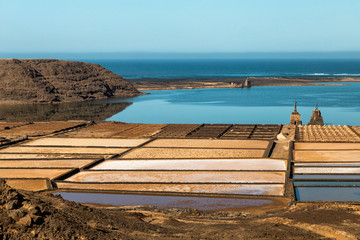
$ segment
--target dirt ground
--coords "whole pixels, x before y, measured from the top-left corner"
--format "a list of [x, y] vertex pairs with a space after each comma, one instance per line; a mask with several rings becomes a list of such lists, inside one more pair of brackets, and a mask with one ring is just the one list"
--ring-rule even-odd
[[293, 205], [281, 210], [255, 209], [236, 210], [227, 212], [201, 211], [193, 209], [159, 208], [147, 206], [139, 207], [101, 207], [87, 206], [64, 200], [60, 197], [42, 193], [36, 193], [17, 190], [9, 188], [5, 182], [0, 181], [0, 239], [360, 239], [360, 206], [353, 204], [319, 203], [304, 203]]

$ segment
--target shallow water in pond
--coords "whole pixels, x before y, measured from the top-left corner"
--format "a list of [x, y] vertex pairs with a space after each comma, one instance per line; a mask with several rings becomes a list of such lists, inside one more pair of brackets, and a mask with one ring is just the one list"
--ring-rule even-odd
[[317, 186], [321, 185], [328, 186], [360, 186], [360, 182], [330, 182], [316, 181], [318, 182], [313, 181], [311, 182], [294, 182], [294, 186], [312, 186], [316, 185]]
[[117, 206], [127, 206], [150, 205], [160, 207], [190, 208], [195, 208], [201, 210], [215, 210], [236, 209], [250, 207], [257, 207], [269, 204], [276, 204], [276, 201], [268, 199], [253, 199], [231, 198], [200, 197], [170, 196], [139, 195], [116, 194], [98, 193], [64, 192], [53, 193], [56, 194], [60, 194], [64, 199], [82, 203], [87, 203]]
[[294, 163], [294, 166], [318, 166], [335, 167], [347, 167], [351, 166], [356, 167], [360, 167], [360, 163]]
[[322, 175], [318, 174], [320, 175], [293, 175], [293, 179], [360, 179], [360, 175], [324, 175], [326, 174]]
[[299, 201], [360, 201], [360, 187], [295, 187], [296, 199]]

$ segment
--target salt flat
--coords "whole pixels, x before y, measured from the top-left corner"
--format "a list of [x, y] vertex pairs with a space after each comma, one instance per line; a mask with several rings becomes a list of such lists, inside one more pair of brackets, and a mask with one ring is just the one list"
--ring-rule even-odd
[[0, 150], [0, 153], [59, 153], [66, 154], [64, 153], [73, 154], [119, 154], [124, 152], [128, 150], [128, 148], [99, 148], [93, 147], [85, 148], [87, 147], [82, 148], [78, 147], [32, 147], [23, 146], [19, 147], [11, 147], [3, 149]]
[[152, 182], [163, 183], [240, 183], [281, 183], [285, 182], [285, 172], [232, 172], [210, 171], [87, 171], [78, 173], [66, 179], [66, 181], [77, 182], [129, 182], [148, 183]]
[[325, 151], [294, 151], [294, 161], [298, 161], [305, 162], [309, 161], [311, 162], [320, 161], [329, 162], [334, 161], [343, 162], [341, 161], [347, 162], [345, 161], [353, 162], [360, 161], [360, 150], [353, 150], [349, 151], [343, 150], [344, 151], [339, 150], [331, 151], [332, 150], [329, 150]]
[[158, 139], [147, 144], [146, 143], [146, 147], [158, 147], [191, 148], [250, 148], [248, 149], [257, 148], [267, 148], [269, 144], [267, 141], [255, 140], [227, 140], [205, 139]]
[[90, 160], [78, 159], [74, 160], [17, 160], [13, 161], [5, 160], [0, 160], [0, 168], [78, 168], [86, 165], [89, 164], [94, 161], [94, 159]]
[[45, 178], [52, 179], [58, 176], [68, 172], [73, 169], [0, 169], [0, 174], [1, 178]]
[[78, 147], [82, 146], [91, 147], [135, 147], [148, 141], [150, 139], [124, 139], [104, 138], [44, 138], [36, 140], [23, 144], [23, 145], [30, 146], [69, 146]]
[[155, 160], [151, 160], [109, 160], [101, 163], [92, 168], [94, 170], [259, 170], [257, 171], [265, 170], [269, 170], [286, 171], [286, 160], [268, 159], [185, 159], [177, 160], [171, 159]]
[[353, 150], [360, 149], [360, 143], [295, 143], [294, 149], [297, 150], [311, 150], [322, 149], [335, 150], [337, 149], [342, 150], [340, 149], [348, 150], [355, 149]]
[[173, 149], [167, 148], [138, 148], [140, 149], [135, 149], [122, 156], [122, 158], [171, 158], [175, 159], [180, 158], [236, 158], [263, 157], [265, 150], [243, 149], [191, 149], [171, 148]]
[[187, 193], [191, 194], [195, 193], [202, 194], [223, 194], [246, 195], [267, 195], [282, 196], [284, 193], [284, 184], [140, 184], [106, 184], [88, 183], [84, 184], [64, 182], [57, 182], [58, 189], [66, 189], [89, 190], [110, 190], [115, 191], [134, 192], [151, 193], [149, 192], [164, 193]]

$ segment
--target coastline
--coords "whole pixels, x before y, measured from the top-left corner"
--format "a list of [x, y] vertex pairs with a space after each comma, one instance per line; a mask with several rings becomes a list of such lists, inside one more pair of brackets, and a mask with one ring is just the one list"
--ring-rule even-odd
[[[126, 79], [130, 82], [140, 91], [155, 90], [166, 90], [185, 89], [208, 88], [239, 88], [243, 87], [242, 83], [247, 79], [251, 82], [251, 87], [276, 86], [298, 86], [321, 85], [333, 85], [338, 82], [360, 82], [360, 77], [352, 78], [293, 78], [271, 77], [251, 77], [253, 78], [216, 78], [204, 79], [192, 78], [170, 79], [153, 79], [149, 78], [139, 79]], [[330, 84], [333, 82], [334, 84]]]

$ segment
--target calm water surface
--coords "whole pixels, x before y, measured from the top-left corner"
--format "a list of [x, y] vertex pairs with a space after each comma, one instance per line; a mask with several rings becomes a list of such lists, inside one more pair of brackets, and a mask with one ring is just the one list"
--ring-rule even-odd
[[360, 188], [358, 187], [296, 187], [295, 190], [296, 195], [296, 199], [299, 201], [360, 201]]
[[132, 123], [235, 123], [244, 124], [248, 123], [271, 124], [288, 124], [290, 115], [293, 110], [294, 101], [298, 101], [298, 110], [302, 117], [303, 123], [306, 124], [309, 120], [316, 103], [318, 103], [324, 119], [325, 124], [342, 125], [360, 125], [360, 83], [341, 83], [344, 85], [304, 86], [290, 86], [256, 87], [248, 89], [229, 88], [211, 89], [169, 90], [146, 91], [151, 94], [123, 100], [113, 99], [109, 102], [130, 101], [134, 103], [123, 111], [118, 113], [107, 119], [110, 121], [120, 121]]
[[214, 210], [237, 209], [249, 207], [256, 207], [268, 204], [275, 204], [276, 201], [265, 199], [255, 199], [233, 198], [204, 197], [176, 196], [163, 196], [141, 195], [114, 194], [98, 193], [65, 192], [58, 192], [57, 194], [61, 195], [64, 199], [82, 203], [88, 203], [117, 206], [128, 206], [149, 205], [161, 207], [190, 208], [195, 208], [201, 210]]

